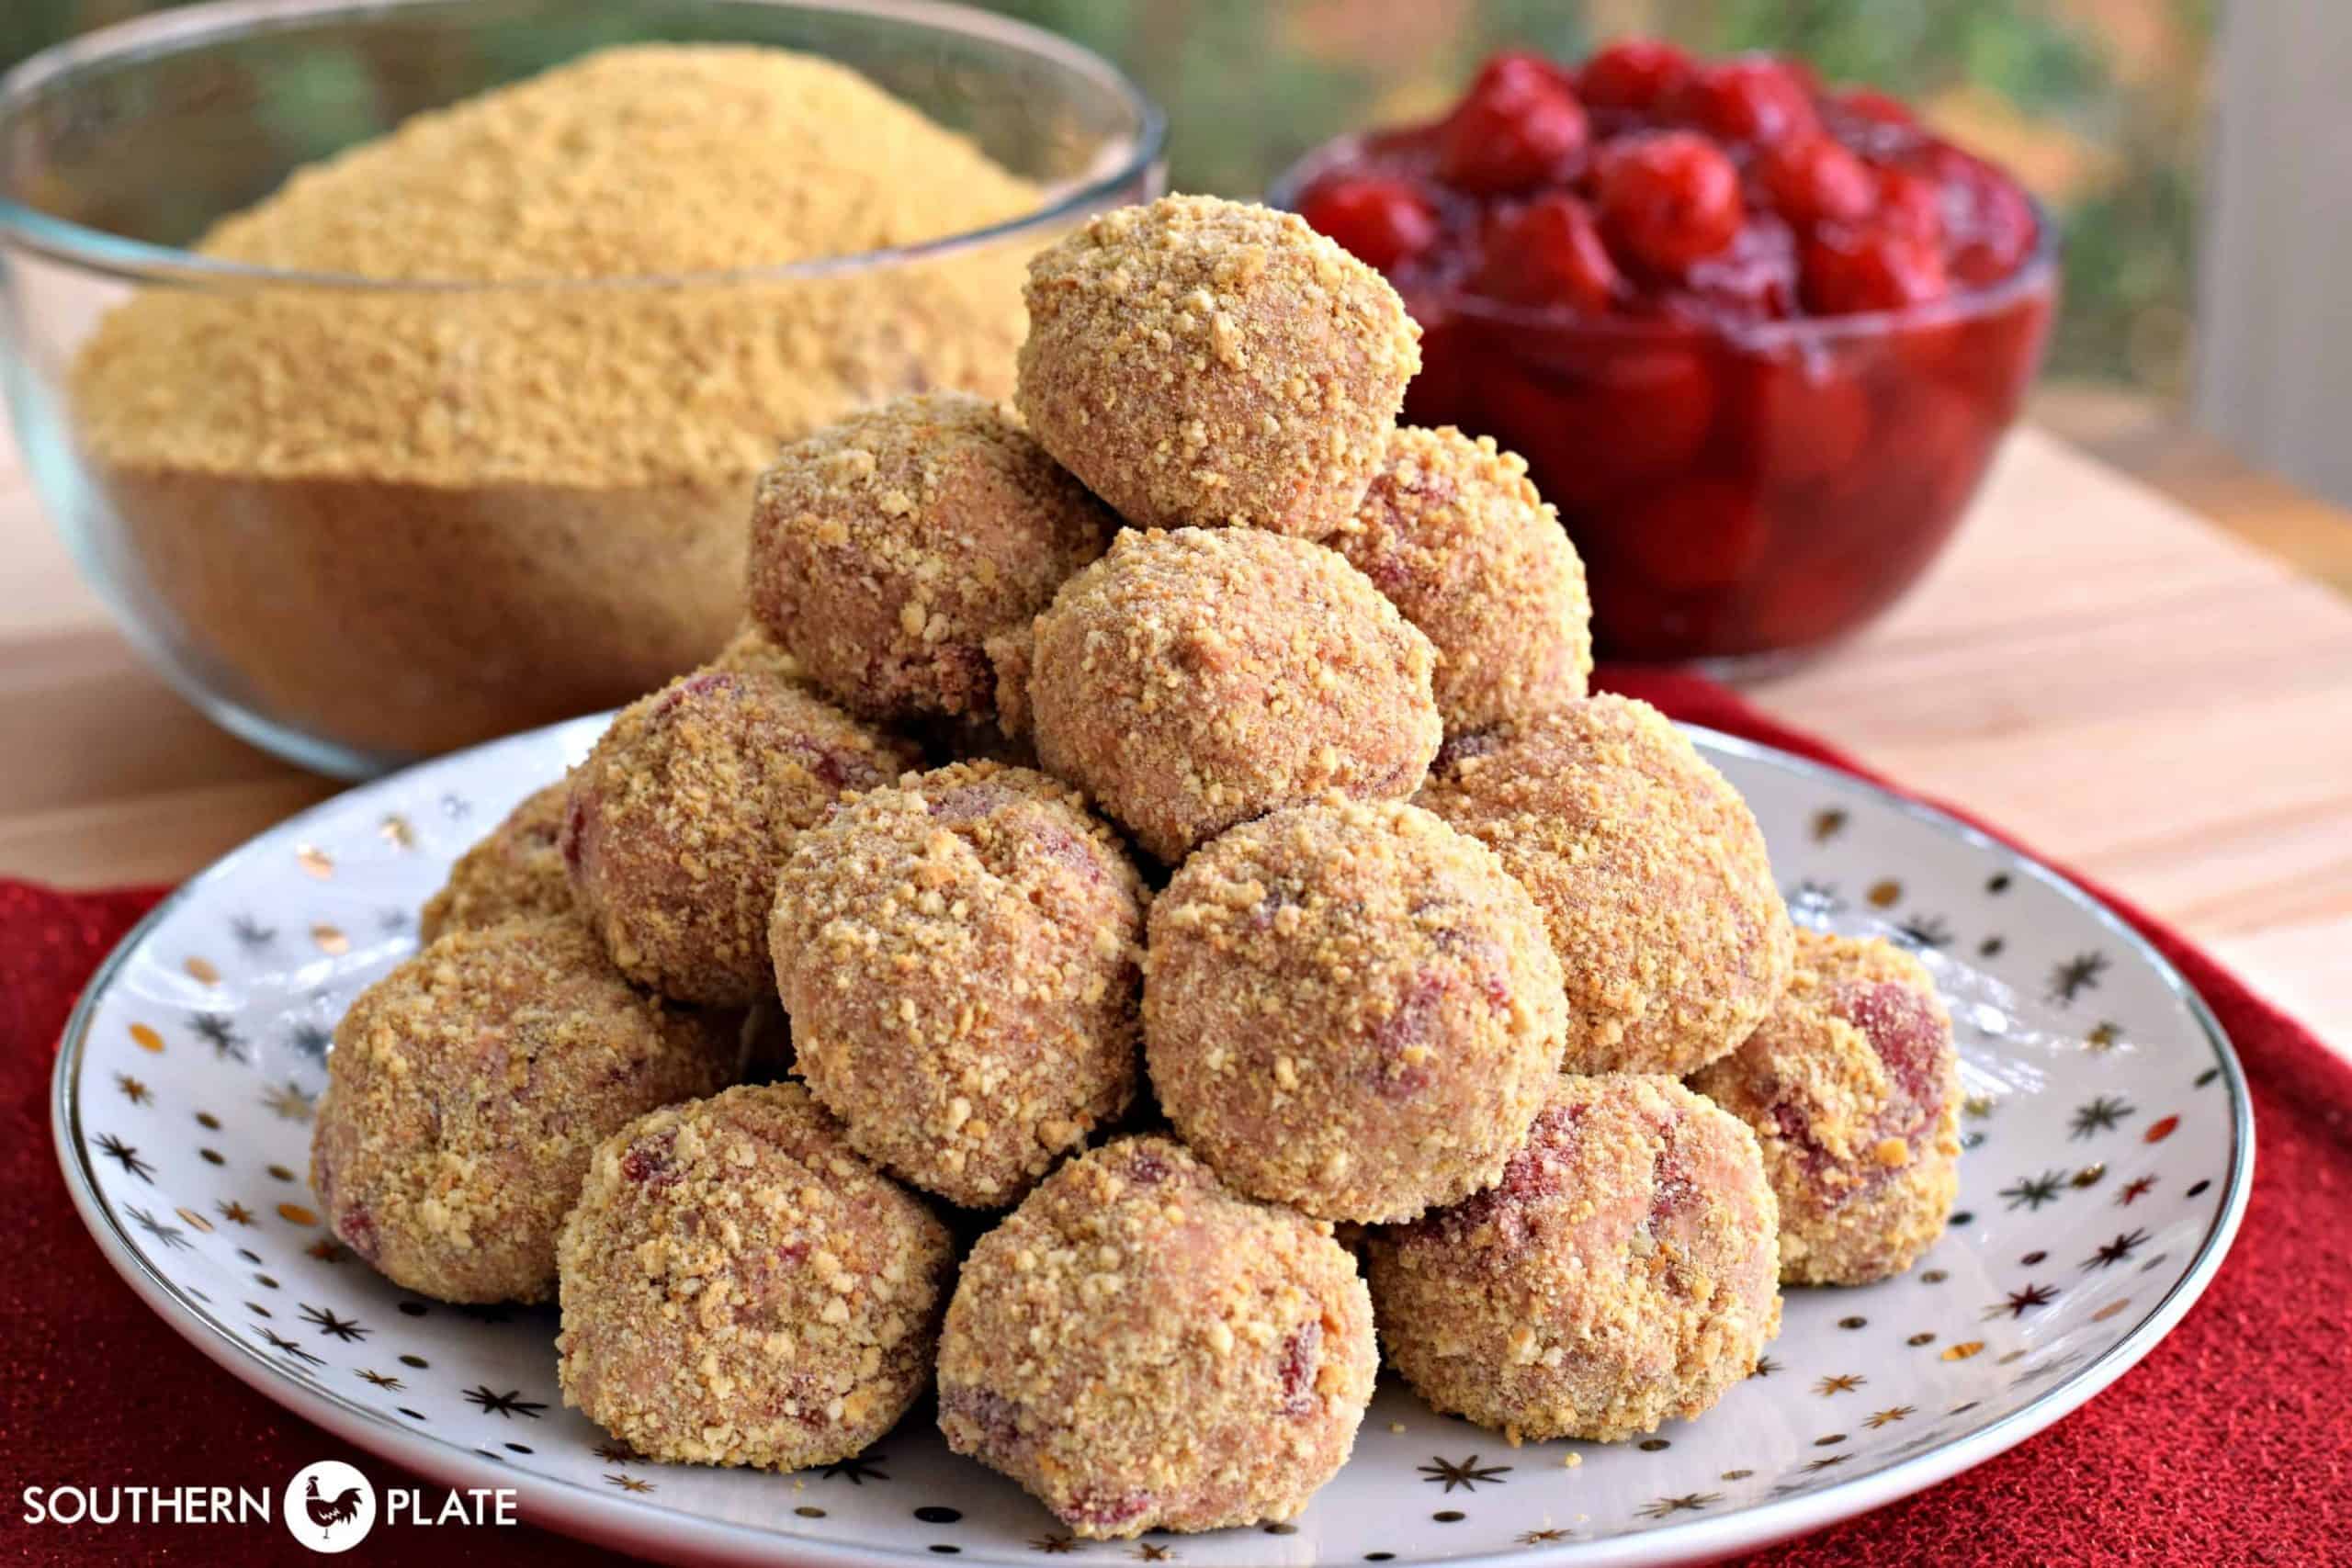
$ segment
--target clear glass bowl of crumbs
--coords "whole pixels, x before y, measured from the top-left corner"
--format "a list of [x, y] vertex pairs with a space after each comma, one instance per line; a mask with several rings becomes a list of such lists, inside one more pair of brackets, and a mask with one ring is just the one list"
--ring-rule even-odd
[[94, 33], [28, 60], [0, 81], [0, 367], [22, 458], [84, 569], [156, 668], [223, 726], [303, 765], [348, 777], [632, 698], [716, 651], [738, 626], [752, 482], [780, 443], [866, 402], [934, 387], [1010, 395], [1027, 258], [1090, 213], [1159, 194], [1163, 118], [1127, 78], [1095, 55], [1042, 30], [957, 6], [855, 0], [235, 0], [175, 10]]

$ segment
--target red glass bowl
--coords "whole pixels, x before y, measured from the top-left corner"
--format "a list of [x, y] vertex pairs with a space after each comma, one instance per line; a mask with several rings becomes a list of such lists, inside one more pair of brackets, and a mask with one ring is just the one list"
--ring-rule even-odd
[[[1732, 325], [1598, 316], [1498, 301], [1446, 284], [1403, 287], [1408, 306], [1423, 328], [1423, 370], [1407, 392], [1406, 418], [1488, 434], [1524, 456], [1589, 566], [1598, 648], [1606, 658], [1654, 661], [1700, 660], [1735, 673], [1783, 663], [1850, 634], [1890, 605], [1917, 579], [1952, 533], [2038, 368], [2057, 299], [2055, 230], [2038, 208], [2036, 249], [1999, 282], [1901, 310]], [[1287, 208], [1323, 174], [1363, 162], [1360, 137], [1329, 142], [1283, 175], [1269, 199]]]

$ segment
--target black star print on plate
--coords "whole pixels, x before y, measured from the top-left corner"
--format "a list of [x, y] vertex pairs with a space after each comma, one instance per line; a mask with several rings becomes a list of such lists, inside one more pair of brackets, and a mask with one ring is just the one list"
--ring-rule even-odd
[[404, 1391], [404, 1383], [399, 1377], [381, 1373], [369, 1370], [358, 1370], [356, 1375], [373, 1385], [388, 1392], [397, 1393]]
[[1079, 1544], [1073, 1537], [1066, 1534], [1055, 1534], [1032, 1539], [1029, 1543], [1032, 1550], [1046, 1554], [1069, 1554], [1079, 1551]]
[[240, 1202], [229, 1201], [216, 1202], [216, 1211], [224, 1221], [243, 1226], [252, 1226], [256, 1223], [254, 1214]]
[[126, 1211], [141, 1229], [167, 1249], [176, 1250], [188, 1249], [191, 1246], [181, 1228], [160, 1222], [145, 1211], [134, 1206], [126, 1206]]
[[1774, 1373], [1781, 1370], [1781, 1364], [1770, 1356], [1758, 1357], [1750, 1376], [1759, 1379], [1768, 1378]]
[[138, 1150], [111, 1134], [98, 1135], [95, 1143], [96, 1150], [104, 1156], [115, 1160], [124, 1171], [142, 1181], [152, 1184], [154, 1167], [138, 1155]]
[[2070, 1005], [2085, 991], [2097, 988], [2109, 961], [2103, 953], [2092, 952], [2077, 955], [2053, 967], [2049, 986], [2049, 999], [2060, 1005]]
[[215, 1050], [217, 1059], [232, 1061], [244, 1066], [248, 1061], [242, 1038], [229, 1016], [216, 1013], [198, 1013], [189, 1019], [189, 1028], [196, 1036]]
[[2133, 1114], [2135, 1108], [2120, 1097], [2101, 1095], [2075, 1109], [2069, 1122], [2070, 1139], [2086, 1139], [2117, 1127], [2121, 1120]]
[[1640, 1517], [1652, 1519], [1660, 1519], [1680, 1512], [1702, 1510], [1720, 1499], [1720, 1495], [1713, 1493], [1696, 1493], [1656, 1498], [1636, 1510]]
[[2067, 1181], [2067, 1172], [2051, 1169], [2037, 1177], [2022, 1179], [2011, 1186], [2001, 1190], [1999, 1195], [2007, 1201], [2007, 1207], [2011, 1210], [2022, 1207], [2037, 1212], [2043, 1204], [2056, 1201], [2061, 1195], [2060, 1190]]
[[2154, 1177], [2141, 1177], [2134, 1179], [2119, 1191], [2117, 1201], [2120, 1206], [2129, 1206], [2154, 1188], [2156, 1183]]
[[322, 1336], [334, 1337], [347, 1343], [364, 1339], [370, 1331], [357, 1323], [356, 1319], [343, 1319], [327, 1308], [304, 1303], [300, 1308], [300, 1316], [318, 1328]]
[[288, 1045], [299, 1054], [316, 1064], [323, 1066], [333, 1041], [332, 1031], [312, 1021], [294, 1025], [287, 1036]]
[[146, 1084], [129, 1074], [117, 1073], [114, 1080], [119, 1089], [127, 1100], [135, 1105], [142, 1105], [150, 1102], [153, 1097], [152, 1091]]
[[1145, 1562], [1159, 1562], [1171, 1560], [1172, 1554], [1171, 1550], [1165, 1546], [1150, 1542], [1137, 1542], [1132, 1554], [1136, 1560]]
[[1985, 1307], [1983, 1315], [1986, 1320], [2005, 1316], [2014, 1319], [2022, 1318], [2028, 1312], [2047, 1306], [2059, 1293], [2055, 1286], [2029, 1284], [2009, 1293], [2003, 1302]]
[[1840, 1374], [1823, 1377], [1816, 1382], [1813, 1390], [1816, 1394], [1826, 1397], [1858, 1390], [1868, 1379], [1860, 1374]]
[[1930, 914], [1913, 914], [1896, 926], [1894, 936], [1898, 944], [1917, 950], [1939, 950], [1949, 945], [1954, 938], [1951, 928], [1942, 917]]
[[309, 1366], [323, 1366], [323, 1360], [299, 1344], [277, 1334], [272, 1330], [256, 1325], [254, 1332], [266, 1342], [292, 1359]]
[[240, 915], [230, 921], [230, 931], [234, 941], [249, 953], [257, 953], [273, 945], [277, 935], [275, 929], [264, 926], [250, 915]]
[[486, 1385], [480, 1385], [463, 1392], [463, 1398], [486, 1413], [498, 1415], [510, 1419], [518, 1416], [537, 1420], [547, 1407], [545, 1404], [523, 1399], [520, 1390], [509, 1390], [503, 1393], [493, 1392]]
[[862, 1485], [866, 1480], [888, 1481], [889, 1476], [877, 1467], [886, 1461], [881, 1454], [869, 1452], [838, 1461], [822, 1467], [819, 1475], [823, 1480], [846, 1479], [855, 1485]]
[[1812, 833], [1815, 842], [1826, 842], [1837, 836], [1847, 824], [1848, 815], [1843, 809], [1832, 807], [1818, 811], [1812, 820]]
[[260, 1102], [265, 1108], [282, 1119], [300, 1123], [309, 1123], [312, 1119], [315, 1109], [315, 1100], [289, 1080], [281, 1086], [266, 1090]]
[[1906, 1404], [1893, 1407], [1873, 1413], [1865, 1418], [1864, 1424], [1868, 1428], [1876, 1429], [1904, 1420], [1916, 1412], [1916, 1406]]
[[631, 1448], [616, 1440], [608, 1440], [598, 1445], [594, 1450], [597, 1457], [609, 1463], [623, 1465], [639, 1461], [643, 1457]]
[[2113, 1240], [2099, 1247], [2090, 1258], [2086, 1259], [2082, 1266], [2086, 1271], [2096, 1269], [2103, 1269], [2130, 1259], [2137, 1249], [2148, 1241], [2148, 1233], [2143, 1229], [2136, 1228], [2131, 1232], [2118, 1235]]
[[1441, 1456], [1433, 1456], [1433, 1462], [1418, 1467], [1425, 1482], [1442, 1484], [1442, 1491], [1449, 1494], [1458, 1488], [1474, 1493], [1480, 1483], [1503, 1484], [1502, 1477], [1513, 1468], [1509, 1465], [1480, 1465], [1480, 1455], [1475, 1453], [1461, 1461], [1450, 1461]]
[[1539, 1529], [1532, 1529], [1521, 1533], [1516, 1539], [1520, 1545], [1535, 1545], [1552, 1543], [1568, 1539], [1568, 1531], [1555, 1528], [1546, 1528]]
[[603, 1478], [610, 1484], [627, 1493], [640, 1495], [650, 1494], [656, 1490], [655, 1483], [638, 1478], [616, 1473], [608, 1473]]

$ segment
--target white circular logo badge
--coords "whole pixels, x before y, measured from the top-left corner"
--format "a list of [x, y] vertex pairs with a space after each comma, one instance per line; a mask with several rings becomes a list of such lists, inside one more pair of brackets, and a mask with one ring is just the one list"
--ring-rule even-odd
[[365, 1475], [351, 1464], [331, 1460], [312, 1463], [297, 1473], [284, 1493], [284, 1522], [296, 1541], [315, 1552], [338, 1553], [350, 1550], [368, 1535], [377, 1518], [377, 1498], [371, 1483]]

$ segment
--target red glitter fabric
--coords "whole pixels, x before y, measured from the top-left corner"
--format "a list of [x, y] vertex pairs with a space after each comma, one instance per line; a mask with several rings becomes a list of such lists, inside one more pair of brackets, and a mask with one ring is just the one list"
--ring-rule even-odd
[[[2195, 949], [2120, 900], [2101, 895], [2161, 948], [2203, 994], [2234, 1040], [2250, 1083], [2260, 1137], [2256, 1183], [2237, 1246], [2201, 1303], [2135, 1371], [2057, 1427], [1939, 1488], [1755, 1558], [1771, 1568], [1920, 1568], [1921, 1564], [2352, 1563], [2352, 1069]], [[158, 895], [149, 890], [73, 896], [0, 880], [0, 1085], [6, 1121], [0, 1150], [0, 1209], [8, 1218], [7, 1268], [0, 1272], [0, 1496], [16, 1562], [243, 1564], [297, 1557], [277, 1527], [25, 1527], [23, 1487], [195, 1484], [279, 1488], [302, 1464], [333, 1456], [357, 1463], [381, 1485], [399, 1477], [241, 1385], [183, 1342], [123, 1286], [81, 1226], [64, 1190], [48, 1129], [48, 1083], [57, 1040], [75, 993], [107, 949]], [[423, 1567], [550, 1559], [586, 1565], [620, 1560], [532, 1529], [381, 1529], [353, 1560]], [[1815, 740], [1778, 725], [1722, 689], [1688, 677], [1623, 673], [1605, 680], [1683, 718], [1866, 773]]]

